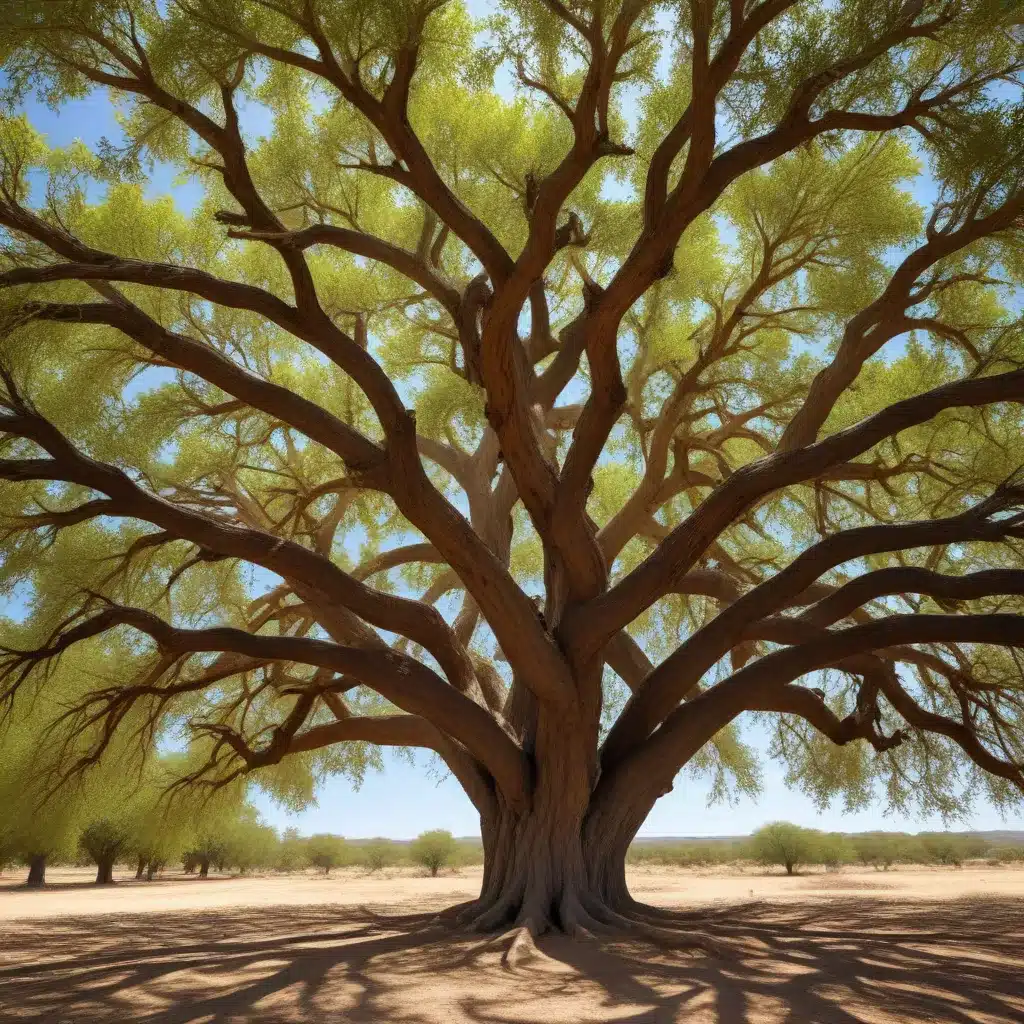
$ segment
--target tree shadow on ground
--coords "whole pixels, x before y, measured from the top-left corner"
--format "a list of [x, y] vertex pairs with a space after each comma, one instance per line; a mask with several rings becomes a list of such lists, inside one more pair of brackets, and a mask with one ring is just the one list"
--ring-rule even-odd
[[736, 954], [725, 960], [695, 957], [629, 941], [578, 942], [550, 936], [539, 943], [544, 955], [509, 973], [500, 966], [500, 947], [480, 939], [456, 938], [433, 922], [436, 909], [410, 914], [401, 908], [275, 907], [8, 922], [0, 946], [0, 1020], [82, 1021], [129, 1020], [176, 1024], [340, 1020], [357, 1024], [489, 1024], [610, 1021], [657, 1024], [681, 1021], [722, 1024], [847, 1024], [888, 1021], [963, 1024], [1017, 1024], [1024, 1019], [1024, 910], [1019, 899], [990, 897], [940, 902], [871, 899], [866, 897], [720, 907], [708, 911], [666, 914], [666, 921], [683, 930], [700, 928], [732, 944]]

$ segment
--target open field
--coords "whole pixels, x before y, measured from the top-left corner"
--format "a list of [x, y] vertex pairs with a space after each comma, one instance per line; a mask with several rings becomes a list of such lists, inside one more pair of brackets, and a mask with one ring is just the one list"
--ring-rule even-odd
[[436, 910], [474, 895], [480, 877], [476, 869], [432, 879], [402, 870], [374, 877], [350, 869], [327, 878], [312, 876], [196, 880], [182, 876], [100, 890], [87, 884], [84, 870], [52, 871], [46, 892], [26, 892], [10, 877], [0, 880], [0, 1020], [66, 1022], [122, 1020], [191, 1024], [321, 1021], [470, 1024], [633, 1022], [640, 1024], [834, 1024], [914, 1021], [1001, 1024], [1024, 1021], [1024, 869], [994, 868], [785, 875], [635, 869], [630, 880], [634, 894], [733, 944], [734, 955], [724, 960], [661, 952], [643, 942], [586, 943], [548, 937], [539, 944], [545, 956], [509, 973], [500, 966], [500, 948], [478, 938], [457, 940], [429, 925]]

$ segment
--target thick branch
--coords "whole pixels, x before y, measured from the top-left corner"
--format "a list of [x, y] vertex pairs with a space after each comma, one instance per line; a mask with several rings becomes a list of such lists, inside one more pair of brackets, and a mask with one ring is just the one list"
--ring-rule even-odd
[[1019, 370], [994, 376], [951, 383], [890, 406], [880, 412], [815, 444], [790, 452], [774, 454], [745, 465], [717, 488], [647, 559], [607, 593], [585, 605], [565, 625], [563, 633], [572, 646], [588, 652], [598, 649], [614, 632], [628, 624], [690, 570], [714, 539], [765, 494], [815, 477], [839, 463], [853, 459], [887, 437], [931, 419], [945, 409], [988, 405], [1003, 402], [1024, 402], [1024, 371]]
[[62, 653], [79, 642], [121, 626], [129, 626], [152, 637], [163, 654], [179, 656], [208, 652], [230, 652], [256, 659], [295, 662], [315, 666], [357, 679], [412, 715], [421, 715], [467, 748], [480, 763], [486, 765], [508, 799], [517, 804], [525, 802], [527, 790], [525, 762], [519, 750], [486, 710], [463, 696], [432, 671], [411, 658], [394, 651], [369, 650], [296, 636], [255, 635], [229, 626], [192, 630], [175, 628], [153, 614], [140, 609], [109, 606], [64, 631], [45, 647], [30, 651], [8, 651], [5, 676], [19, 666], [38, 663]]

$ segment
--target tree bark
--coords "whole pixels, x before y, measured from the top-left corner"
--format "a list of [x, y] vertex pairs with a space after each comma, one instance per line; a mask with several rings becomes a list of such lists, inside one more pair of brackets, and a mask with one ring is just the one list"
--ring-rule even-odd
[[112, 875], [113, 867], [113, 859], [104, 859], [98, 863], [97, 868], [96, 884], [113, 884], [114, 882]]
[[142, 880], [146, 867], [146, 859], [140, 856], [137, 861], [137, 870], [135, 876], [135, 880]]
[[26, 884], [32, 887], [42, 887], [45, 883], [46, 855], [32, 855], [29, 861], [29, 873]]
[[152, 881], [156, 873], [160, 866], [157, 862], [150, 860], [147, 866], [146, 875], [146, 881]]
[[210, 858], [202, 858], [200, 861], [200, 867], [199, 876], [202, 878], [208, 878], [210, 863]]
[[[495, 813], [481, 818], [485, 863], [480, 901], [474, 906], [474, 925], [485, 931], [506, 926], [524, 926], [537, 933], [553, 929], [570, 933], [594, 927], [605, 912], [619, 912], [627, 906], [624, 876], [624, 856], [631, 836], [617, 844], [597, 840], [588, 830], [587, 819], [596, 774], [595, 745], [589, 741], [590, 722], [567, 722], [565, 714], [548, 713], [543, 707], [537, 716], [533, 755], [535, 782], [532, 804], [527, 812], [516, 813], [499, 799]], [[622, 880], [618, 888], [606, 881], [613, 876]]]

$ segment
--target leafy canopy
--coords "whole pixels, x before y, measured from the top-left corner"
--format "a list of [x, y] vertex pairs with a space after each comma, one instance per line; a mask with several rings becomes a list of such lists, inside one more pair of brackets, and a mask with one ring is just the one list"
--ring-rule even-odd
[[[277, 798], [299, 807], [331, 773], [360, 780], [387, 745], [435, 750], [481, 810], [526, 806], [547, 709], [582, 741], [577, 775], [611, 794], [640, 776], [639, 818], [683, 766], [712, 775], [715, 794], [758, 788], [758, 763], [734, 723], [743, 710], [760, 714], [794, 785], [857, 807], [881, 789], [892, 804], [956, 814], [979, 786], [1000, 805], [1019, 798], [1024, 747], [1020, 662], [1022, 392], [1022, 132], [1020, 27], [1000, 0], [691, 0], [514, 0], [481, 7], [437, 0], [171, 0], [70, 0], [0, 13], [0, 49], [10, 107], [0, 121], [0, 312], [3, 336], [2, 592], [26, 611], [3, 625], [2, 697], [13, 709], [2, 784], [25, 772], [21, 749], [57, 721], [46, 752], [58, 777], [164, 742], [181, 751], [178, 781], [236, 787], [249, 771]], [[117, 139], [52, 149], [17, 106], [35, 91], [54, 107], [99, 90], [118, 108]], [[147, 187], [158, 163], [202, 186], [191, 210]]]

